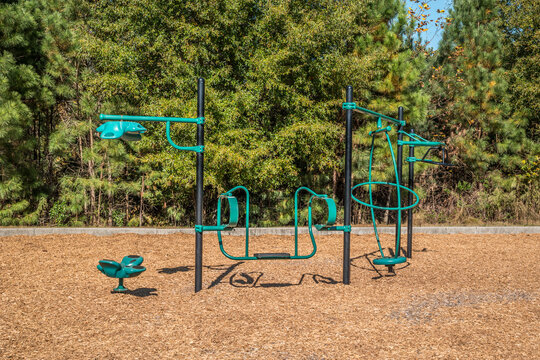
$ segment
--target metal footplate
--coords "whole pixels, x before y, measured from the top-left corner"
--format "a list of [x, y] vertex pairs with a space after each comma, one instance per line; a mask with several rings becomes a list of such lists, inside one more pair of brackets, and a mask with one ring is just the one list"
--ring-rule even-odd
[[373, 264], [378, 265], [383, 265], [390, 266], [406, 262], [407, 260], [405, 257], [401, 256], [399, 257], [388, 257], [378, 258], [373, 260]]
[[289, 253], [255, 253], [254, 256], [255, 257], [258, 259], [290, 259], [291, 257]]

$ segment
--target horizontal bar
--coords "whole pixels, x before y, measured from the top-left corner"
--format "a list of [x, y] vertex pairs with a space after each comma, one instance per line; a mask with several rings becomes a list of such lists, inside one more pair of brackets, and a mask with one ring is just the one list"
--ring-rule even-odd
[[205, 226], [197, 225], [195, 226], [195, 230], [196, 232], [211, 231], [230, 231], [234, 228], [229, 228], [225, 225], [213, 226]]
[[355, 109], [361, 112], [369, 114], [374, 116], [379, 117], [398, 125], [405, 125], [406, 123], [405, 121], [396, 119], [364, 108], [357, 106], [356, 105]]
[[445, 144], [440, 142], [420, 141], [404, 141], [398, 140], [397, 143], [399, 145], [418, 146], [429, 146], [431, 147], [445, 145]]
[[351, 226], [349, 225], [345, 226], [334, 226], [318, 229], [320, 231], [336, 231], [351, 232]]
[[198, 153], [204, 153], [204, 146], [187, 146], [189, 147], [173, 146], [177, 149], [183, 151], [192, 151]]
[[374, 116], [379, 117], [398, 125], [404, 125], [407, 123], [403, 120], [400, 120], [381, 114], [371, 110], [360, 107], [354, 103], [343, 103], [343, 108], [346, 109], [353, 109]]
[[100, 114], [100, 120], [113, 120], [142, 121], [165, 122], [189, 123], [202, 124], [204, 123], [204, 118], [189, 118], [167, 117], [143, 116], [120, 115]]

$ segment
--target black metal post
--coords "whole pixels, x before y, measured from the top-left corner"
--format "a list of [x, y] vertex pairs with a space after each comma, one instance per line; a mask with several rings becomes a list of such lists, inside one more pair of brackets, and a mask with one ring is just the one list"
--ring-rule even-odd
[[[353, 109], [346, 109], [346, 137], [345, 160], [345, 178], [344, 201], [344, 226], [350, 229], [351, 221], [351, 199], [352, 155], [352, 121]], [[345, 230], [344, 233], [343, 258], [343, 284], [350, 284], [350, 231]], [[350, 103], [353, 102], [353, 91], [352, 86], [347, 86], [346, 91], [346, 102]]]
[[[203, 224], [203, 188], [204, 180], [203, 176], [204, 164], [204, 152], [197, 152], [196, 159], [196, 215], [195, 224], [202, 226]], [[203, 249], [203, 233], [196, 230], [195, 235], [195, 292], [201, 291], [202, 285], [202, 267], [203, 261], [202, 257]], [[197, 113], [197, 117], [204, 117], [204, 98], [205, 86], [203, 78], [199, 78], [198, 80]], [[204, 124], [197, 124], [197, 146], [204, 146]]]
[[[401, 183], [402, 177], [403, 148], [403, 145], [398, 144], [397, 153], [397, 172], [398, 177], [396, 181], [398, 188]], [[401, 224], [396, 221], [395, 248], [395, 257], [400, 256], [400, 244], [397, 242], [401, 234]], [[400, 124], [398, 127], [398, 141], [402, 141], [404, 135], [400, 132], [403, 130], [403, 125]], [[400, 106], [398, 109], [398, 120], [403, 120], [403, 107]], [[401, 216], [401, 210], [398, 210], [397, 217]], [[397, 207], [401, 207], [401, 204], [397, 204]]]
[[[407, 245], [406, 258], [412, 258], [412, 245], [413, 223], [413, 208], [408, 209], [407, 226]], [[414, 190], [414, 166], [415, 162], [410, 160], [409, 165], [409, 173], [408, 186], [410, 190]], [[414, 158], [415, 151], [414, 146], [409, 145], [409, 157]], [[408, 197], [408, 205], [412, 205], [413, 201], [413, 194], [409, 190]], [[411, 128], [410, 132], [412, 135], [415, 131]]]

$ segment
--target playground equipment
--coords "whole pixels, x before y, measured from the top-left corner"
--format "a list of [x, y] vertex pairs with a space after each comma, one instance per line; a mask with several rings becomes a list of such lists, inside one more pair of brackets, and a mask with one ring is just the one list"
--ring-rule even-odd
[[[446, 158], [445, 143], [429, 141], [415, 134], [412, 129], [409, 134], [403, 130], [406, 123], [403, 119], [403, 107], [398, 108], [398, 119], [392, 118], [358, 106], [353, 102], [349, 100], [349, 95], [347, 91], [347, 102], [342, 107], [349, 112], [354, 110], [377, 118], [377, 129], [368, 133], [372, 138], [369, 161], [368, 181], [352, 187], [351, 192], [362, 186], [368, 185], [369, 203], [360, 200], [352, 194], [353, 200], [370, 208], [371, 215], [374, 232], [381, 257], [373, 260], [374, 265], [385, 265], [391, 270], [394, 265], [404, 263], [407, 258], [412, 258], [412, 210], [419, 202], [419, 196], [414, 191], [414, 163], [418, 161], [439, 165], [452, 166], [445, 162]], [[372, 181], [372, 172], [375, 137], [384, 134], [391, 156], [395, 177], [395, 182]], [[394, 254], [390, 256], [385, 255], [381, 244], [374, 211], [375, 209], [397, 211], [397, 215], [395, 241]], [[373, 204], [372, 185], [384, 185], [396, 187], [397, 197], [397, 206], [393, 207], [378, 206]], [[407, 243], [406, 257], [400, 256], [401, 244], [401, 230], [402, 214], [403, 210], [408, 210]], [[406, 160], [409, 164], [409, 187], [399, 184], [402, 178], [403, 146], [409, 146], [409, 156]], [[393, 130], [392, 126], [382, 127], [383, 119], [397, 127], [398, 136], [397, 145], [397, 160], [393, 150], [393, 146], [388, 133]], [[437, 162], [433, 160], [425, 159], [429, 152], [438, 149], [442, 150], [442, 162]], [[415, 159], [414, 154], [415, 147], [430, 147], [421, 159]], [[408, 192], [408, 206], [402, 206], [401, 194], [402, 189]], [[408, 136], [410, 141], [403, 141], [403, 135]]]
[[111, 260], [104, 259], [99, 261], [99, 265], [97, 265], [97, 269], [107, 276], [113, 278], [119, 278], [119, 286], [112, 291], [116, 292], [124, 292], [128, 290], [123, 285], [123, 280], [126, 278], [132, 278], [138, 276], [147, 269], [141, 265], [143, 261], [143, 257], [136, 255], [128, 255], [122, 259], [121, 263]]
[[[329, 231], [345, 231], [345, 226], [334, 226], [337, 212], [335, 201], [324, 194], [318, 194], [306, 187], [301, 187], [296, 190], [295, 195], [295, 239], [294, 244], [295, 250], [294, 255], [287, 253], [256, 253], [251, 256], [249, 254], [249, 193], [248, 189], [242, 186], [237, 186], [218, 196], [217, 216], [217, 226], [196, 226], [196, 232], [211, 231], [217, 231], [218, 239], [221, 252], [227, 257], [234, 260], [284, 259], [306, 259], [314, 256], [317, 250], [316, 242], [313, 232], [313, 226], [320, 231], [324, 230]], [[238, 200], [233, 194], [236, 190], [241, 190], [245, 192], [246, 196], [246, 211], [245, 216], [246, 220], [245, 233], [245, 254], [242, 256], [234, 256], [229, 254], [224, 248], [222, 236], [221, 232], [231, 230], [237, 226], [239, 217]], [[302, 191], [311, 194], [308, 204], [308, 229], [312, 245], [312, 252], [306, 255], [299, 255], [298, 240], [298, 213], [299, 195]], [[327, 206], [328, 211], [325, 224], [313, 225], [312, 208], [313, 200], [324, 200]], [[221, 225], [221, 209], [222, 199], [227, 199], [229, 208], [229, 219], [227, 225]]]
[[[403, 107], [399, 108], [397, 119], [357, 106], [353, 101], [353, 90], [351, 86], [346, 87], [346, 101], [343, 105], [346, 119], [344, 208], [344, 225], [336, 226], [336, 205], [333, 199], [324, 194], [319, 194], [306, 187], [301, 187], [295, 191], [295, 251], [293, 255], [284, 252], [274, 253], [256, 253], [249, 255], [249, 190], [242, 186], [237, 186], [219, 195], [217, 206], [217, 224], [213, 226], [205, 226], [202, 221], [203, 205], [204, 125], [204, 79], [200, 78], [198, 82], [197, 99], [197, 118], [156, 117], [144, 116], [109, 115], [101, 114], [100, 119], [109, 121], [97, 129], [103, 139], [139, 140], [146, 129], [140, 125], [130, 121], [154, 121], [166, 123], [166, 136], [171, 146], [179, 150], [192, 151], [196, 153], [196, 208], [195, 231], [195, 292], [200, 291], [202, 286], [202, 250], [203, 232], [216, 230], [221, 252], [227, 257], [235, 260], [306, 259], [315, 255], [317, 248], [312, 227], [319, 231], [342, 231], [344, 235], [343, 250], [343, 284], [350, 284], [350, 244], [351, 222], [351, 199], [370, 208], [377, 242], [382, 257], [372, 261], [377, 265], [385, 265], [391, 270], [394, 265], [405, 262], [406, 258], [400, 255], [400, 246], [402, 211], [408, 210], [408, 236], [406, 256], [410, 258], [412, 254], [412, 208], [418, 204], [419, 197], [413, 190], [414, 163], [418, 161], [440, 165], [450, 165], [445, 162], [447, 153], [443, 150], [442, 163], [426, 158], [429, 152], [436, 149], [444, 149], [444, 144], [440, 142], [430, 142], [411, 132], [404, 132]], [[353, 111], [358, 111], [378, 118], [376, 130], [369, 133], [372, 138], [368, 181], [351, 187], [352, 153], [352, 121]], [[372, 181], [372, 165], [375, 136], [384, 134], [391, 152], [395, 176], [395, 183]], [[245, 250], [243, 255], [232, 255], [227, 252], [223, 243], [222, 232], [231, 230], [238, 225], [239, 213], [238, 198], [233, 194], [238, 191], [244, 191], [246, 198]], [[381, 245], [375, 219], [374, 209], [397, 210], [395, 249], [390, 256], [386, 256]], [[311, 194], [308, 204], [308, 228], [313, 250], [307, 254], [299, 255], [298, 240], [298, 217], [299, 195], [302, 191]], [[170, 135], [171, 123], [192, 123], [197, 125], [197, 145], [185, 147], [175, 144]], [[373, 204], [372, 185], [384, 185], [396, 187], [397, 196], [397, 207], [381, 207]], [[313, 225], [312, 210], [313, 201], [324, 201], [327, 207], [326, 221], [322, 224]], [[399, 184], [402, 177], [403, 146], [409, 146], [409, 187]], [[397, 145], [397, 161], [388, 132], [393, 130], [392, 126], [382, 127], [383, 120], [397, 127], [398, 136]], [[368, 185], [369, 203], [360, 200], [353, 196], [353, 190]], [[229, 209], [229, 217], [227, 223], [221, 225], [222, 204], [226, 198]], [[414, 158], [414, 147], [430, 147], [421, 159]], [[401, 190], [408, 191], [408, 206], [401, 206]], [[403, 141], [403, 135], [408, 136], [408, 141]], [[413, 196], [416, 200], [413, 204]]]

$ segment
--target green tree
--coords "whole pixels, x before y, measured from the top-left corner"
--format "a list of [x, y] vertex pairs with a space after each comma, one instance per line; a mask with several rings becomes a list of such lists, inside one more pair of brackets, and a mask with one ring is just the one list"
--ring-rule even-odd
[[500, 27], [505, 35], [504, 39], [505, 61], [509, 85], [510, 101], [513, 111], [513, 118], [526, 124], [525, 132], [528, 140], [529, 150], [524, 156], [520, 172], [517, 179], [521, 189], [520, 197], [525, 205], [521, 211], [534, 219], [531, 215], [540, 213], [540, 65], [540, 20], [537, 15], [540, 11], [540, 2], [531, 0], [502, 1]]
[[47, 198], [53, 189], [57, 174], [52, 170], [55, 159], [50, 155], [48, 147], [50, 137], [61, 117], [67, 114], [65, 110], [72, 93], [70, 85], [72, 69], [65, 55], [71, 50], [72, 38], [67, 23], [60, 13], [62, 8], [60, 2], [40, 0], [30, 0], [0, 4], [0, 13], [0, 111], [0, 223], [4, 225], [35, 224], [39, 222], [47, 206]]
[[[422, 118], [422, 102], [426, 101], [413, 84], [418, 77], [419, 65], [400, 39], [406, 25], [402, 4], [398, 1], [370, 2], [318, 0], [309, 2], [286, 0], [263, 2], [256, 0], [214, 0], [205, 2], [131, 1], [85, 1], [76, 8], [81, 49], [77, 61], [81, 68], [77, 87], [81, 92], [79, 123], [66, 124], [62, 134], [75, 134], [70, 138], [73, 144], [81, 143], [81, 155], [71, 154], [87, 164], [88, 171], [74, 171], [64, 187], [67, 201], [76, 197], [70, 195], [79, 185], [87, 190], [77, 209], [96, 208], [98, 187], [115, 188], [102, 182], [117, 184], [120, 190], [111, 190], [112, 212], [130, 203], [149, 214], [148, 221], [178, 221], [187, 214], [193, 222], [193, 196], [195, 184], [194, 158], [192, 154], [173, 151], [164, 139], [162, 125], [148, 125], [148, 134], [139, 145], [98, 145], [87, 132], [96, 126], [97, 112], [134, 113], [150, 115], [195, 116], [195, 79], [202, 76], [207, 79], [206, 167], [207, 205], [213, 209], [217, 193], [238, 184], [246, 185], [255, 194], [253, 207], [260, 210], [253, 220], [262, 223], [276, 219], [281, 223], [291, 223], [292, 192], [300, 185], [314, 186], [319, 191], [337, 192], [340, 198], [343, 124], [340, 106], [345, 85], [353, 84], [359, 97], [377, 110], [394, 111], [403, 104], [411, 114]], [[110, 146], [124, 147], [119, 157], [108, 156], [119, 170], [106, 177], [98, 175]], [[182, 125], [173, 127], [173, 136], [178, 143], [193, 144], [195, 137], [194, 126]]]
[[[454, 170], [450, 185], [457, 191], [460, 183], [474, 184], [466, 195], [472, 200], [468, 211], [471, 216], [481, 217], [486, 220], [503, 220], [514, 215], [512, 208], [516, 196], [516, 176], [519, 171], [522, 159], [533, 145], [526, 135], [528, 127], [527, 119], [513, 115], [508, 78], [505, 67], [505, 54], [502, 41], [503, 35], [498, 20], [501, 8], [496, 0], [456, 0], [449, 15], [451, 23], [445, 28], [436, 61], [431, 72], [430, 87], [432, 94], [433, 111], [431, 121], [433, 127], [448, 137], [452, 150], [451, 154], [458, 167]], [[454, 194], [450, 201], [455, 201], [464, 194]]]
[[[387, 0], [371, 4], [370, 11], [372, 17], [373, 25], [368, 33], [357, 39], [357, 54], [365, 54], [370, 68], [367, 72], [371, 74], [360, 87], [356, 95], [359, 105], [396, 118], [399, 106], [404, 107], [404, 118], [409, 126], [414, 127], [417, 133], [426, 129], [425, 119], [429, 102], [429, 97], [423, 88], [422, 75], [426, 67], [426, 60], [423, 52], [415, 50], [411, 34], [415, 31], [416, 25], [408, 20], [403, 4], [399, 1]], [[359, 118], [359, 126], [355, 133], [354, 140], [356, 148], [353, 154], [354, 167], [353, 176], [356, 180], [367, 181], [369, 152], [372, 140], [368, 133], [376, 128], [376, 119], [367, 116]], [[374, 155], [373, 180], [394, 182], [395, 174], [391, 159], [391, 153], [385, 138], [376, 135]], [[395, 188], [374, 186], [374, 202], [384, 206], [395, 204]], [[369, 211], [363, 207], [359, 207], [355, 215], [357, 221], [367, 221]], [[388, 211], [375, 211], [383, 217], [385, 222], [392, 220], [395, 214]], [[391, 132], [392, 143], [396, 144], [397, 132]], [[394, 154], [398, 149], [394, 147]], [[360, 196], [367, 197], [366, 193]]]

